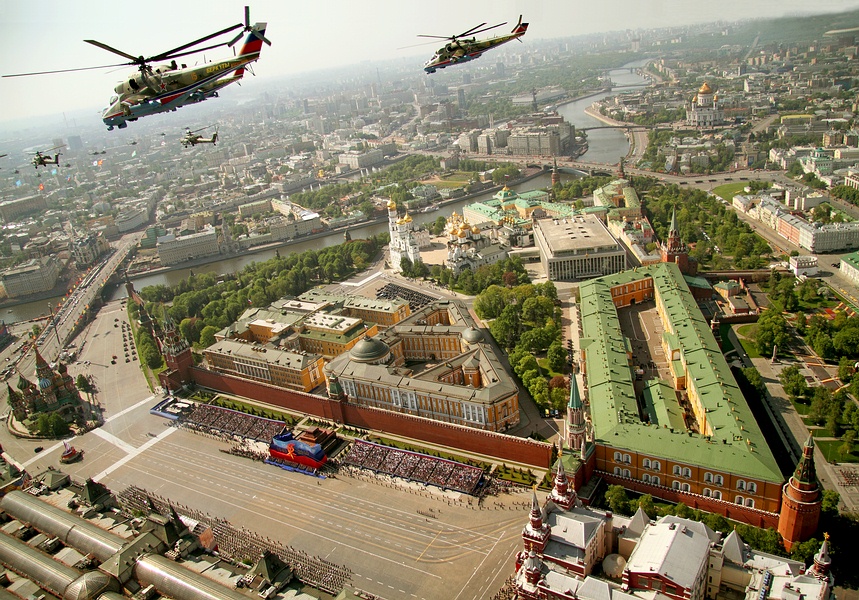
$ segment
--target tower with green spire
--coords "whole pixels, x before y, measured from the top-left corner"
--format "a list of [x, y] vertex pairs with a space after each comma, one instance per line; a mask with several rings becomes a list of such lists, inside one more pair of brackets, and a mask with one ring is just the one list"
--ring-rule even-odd
[[570, 393], [566, 416], [566, 437], [567, 446], [575, 452], [580, 449], [585, 441], [586, 429], [583, 404], [580, 395], [577, 382], [575, 375], [571, 375], [570, 384]]
[[693, 276], [697, 274], [697, 262], [689, 257], [688, 253], [688, 249], [681, 239], [677, 225], [676, 212], [676, 205], [672, 210], [671, 222], [669, 227], [668, 238], [661, 246], [661, 258], [662, 262], [672, 262], [677, 264], [683, 274]]

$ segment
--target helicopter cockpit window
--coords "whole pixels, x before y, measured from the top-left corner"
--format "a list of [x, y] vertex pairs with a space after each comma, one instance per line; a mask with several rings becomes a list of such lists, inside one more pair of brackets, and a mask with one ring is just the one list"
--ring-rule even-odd
[[130, 88], [135, 91], [139, 89], [139, 86], [137, 82], [133, 79], [129, 79], [128, 83]]
[[119, 99], [120, 98], [116, 95], [115, 95], [111, 97], [109, 103], [111, 105], [115, 104]]

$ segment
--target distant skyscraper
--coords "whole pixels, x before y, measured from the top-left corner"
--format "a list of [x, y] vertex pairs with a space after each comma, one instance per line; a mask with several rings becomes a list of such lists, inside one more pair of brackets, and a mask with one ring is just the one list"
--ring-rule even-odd
[[75, 151], [83, 149], [83, 144], [80, 136], [74, 135], [76, 136], [68, 136], [68, 144], [69, 150]]
[[505, 67], [504, 63], [500, 61], [496, 63], [496, 71], [497, 75], [503, 77], [505, 74]]
[[309, 102], [307, 98], [303, 99], [303, 108], [304, 114], [309, 114]]
[[466, 101], [465, 92], [464, 88], [458, 88], [458, 106], [461, 111], [464, 111], [466, 108]]

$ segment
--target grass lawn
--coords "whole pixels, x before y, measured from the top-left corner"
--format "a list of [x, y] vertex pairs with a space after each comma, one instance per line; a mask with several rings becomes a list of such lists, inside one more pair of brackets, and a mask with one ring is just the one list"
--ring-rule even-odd
[[521, 471], [505, 466], [498, 466], [492, 474], [496, 478], [508, 481], [525, 486], [532, 486], [536, 481], [536, 476], [529, 471]]
[[802, 416], [808, 415], [810, 411], [810, 406], [805, 404], [800, 403], [795, 401], [791, 401], [797, 413]]
[[839, 449], [843, 442], [839, 440], [833, 440], [827, 441], [823, 440], [821, 441], [816, 441], [816, 444], [826, 458], [827, 461], [831, 463], [836, 462], [859, 462], [859, 455], [855, 447], [854, 450], [850, 455], [842, 455]]
[[537, 362], [543, 373], [546, 377], [550, 379], [556, 376], [561, 376], [564, 374], [558, 372], [552, 371], [549, 366], [547, 358], [538, 358]]
[[249, 404], [230, 398], [218, 396], [212, 404], [218, 406], [249, 414], [256, 414], [265, 418], [269, 418], [283, 421], [289, 425], [295, 424], [296, 420], [294, 416], [272, 409]]
[[471, 172], [465, 172], [457, 171], [451, 174], [443, 176], [440, 178], [435, 178], [421, 182], [439, 188], [460, 188], [470, 183], [473, 173]]
[[736, 183], [731, 183], [718, 186], [713, 189], [713, 193], [730, 203], [734, 196], [743, 192], [744, 188], [748, 186], [748, 182], [738, 182]]
[[761, 356], [752, 340], [747, 338], [753, 338], [757, 328], [757, 324], [749, 324], [741, 326], [737, 330], [738, 338], [746, 353], [751, 358], [760, 358]]

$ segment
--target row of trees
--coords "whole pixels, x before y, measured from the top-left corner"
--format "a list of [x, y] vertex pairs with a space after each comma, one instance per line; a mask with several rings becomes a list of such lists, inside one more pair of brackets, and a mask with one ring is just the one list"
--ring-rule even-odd
[[[645, 494], [631, 499], [624, 488], [619, 485], [609, 485], [604, 496], [604, 504], [617, 514], [632, 515], [640, 508], [652, 519], [668, 515], [672, 515], [701, 522], [715, 531], [723, 532], [723, 537], [734, 530], [752, 547], [759, 551], [782, 556], [788, 556], [807, 565], [811, 563], [821, 544], [820, 540], [814, 538], [794, 545], [789, 554], [785, 551], [780, 534], [773, 528], [763, 529], [740, 523], [733, 523], [721, 515], [691, 508], [683, 503], [661, 505], [657, 506], [652, 496]], [[825, 520], [837, 519], [839, 495], [834, 491], [824, 491], [823, 510]]]
[[[260, 263], [252, 263], [231, 277], [220, 283], [214, 275], [207, 273], [194, 275], [172, 287], [162, 285], [143, 288], [139, 293], [146, 302], [148, 314], [161, 314], [156, 304], [173, 303], [165, 311], [179, 326], [180, 334], [190, 343], [204, 347], [213, 344], [215, 332], [235, 322], [248, 307], [266, 307], [277, 299], [288, 296], [298, 296], [317, 284], [346, 278], [368, 266], [387, 242], [387, 233], [367, 239], [356, 240], [332, 247], [275, 257]], [[148, 364], [147, 357], [137, 342], [141, 360]]]
[[430, 276], [444, 286], [469, 295], [475, 295], [493, 285], [501, 285], [509, 287], [528, 283], [529, 277], [519, 257], [512, 256], [491, 265], [482, 265], [474, 271], [467, 269], [462, 270], [459, 274], [454, 274], [453, 271], [442, 265], [432, 265], [429, 269]]

